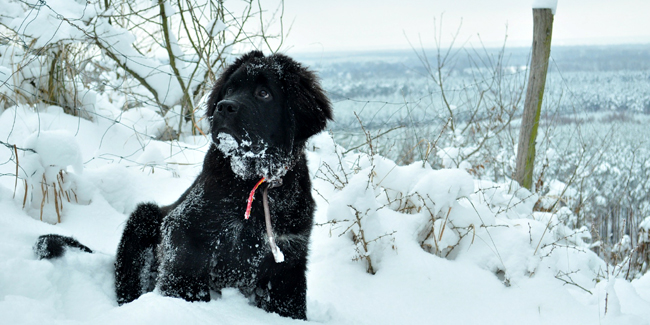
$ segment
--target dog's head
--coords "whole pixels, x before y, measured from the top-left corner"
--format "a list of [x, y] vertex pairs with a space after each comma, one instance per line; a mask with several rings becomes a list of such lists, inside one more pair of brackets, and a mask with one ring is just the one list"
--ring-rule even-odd
[[332, 117], [331, 106], [314, 73], [285, 55], [277, 54], [265, 56], [259, 51], [253, 51], [242, 56], [225, 69], [217, 81], [210, 95], [208, 102], [207, 116], [210, 120], [213, 141], [225, 155], [231, 157], [233, 170], [245, 178], [261, 176], [272, 177], [277, 174], [274, 170], [289, 162], [297, 152], [302, 151], [308, 138], [324, 129], [327, 123]]

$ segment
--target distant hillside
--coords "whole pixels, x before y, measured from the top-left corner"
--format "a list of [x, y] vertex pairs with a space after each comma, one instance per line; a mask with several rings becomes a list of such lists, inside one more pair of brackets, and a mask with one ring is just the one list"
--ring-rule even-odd
[[[394, 50], [390, 51], [342, 52], [332, 52], [301, 54], [294, 54], [295, 57], [320, 71], [322, 78], [332, 77], [343, 72], [351, 73], [353, 77], [375, 76], [394, 77], [408, 73], [424, 73], [425, 69], [413, 50]], [[558, 46], [551, 48], [552, 64], [562, 71], [594, 71], [646, 70], [650, 69], [650, 44], [640, 45], [577, 46]], [[490, 56], [496, 56], [502, 49], [492, 48], [487, 50], [470, 48], [456, 51], [455, 55], [456, 63], [449, 68], [461, 71], [471, 67], [471, 62], [468, 57], [485, 59]], [[504, 62], [512, 66], [527, 66], [530, 48], [506, 48]], [[435, 62], [436, 49], [428, 49], [424, 51], [431, 62]], [[423, 52], [418, 50], [419, 55]]]

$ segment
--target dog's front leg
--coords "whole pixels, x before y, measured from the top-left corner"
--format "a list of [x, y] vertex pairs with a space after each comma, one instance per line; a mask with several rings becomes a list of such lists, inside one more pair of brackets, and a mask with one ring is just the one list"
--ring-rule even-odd
[[170, 232], [164, 231], [165, 234], [162, 243], [159, 247], [159, 259], [161, 264], [159, 270], [158, 281], [158, 287], [162, 295], [174, 297], [182, 298], [188, 301], [210, 301], [209, 282], [209, 272], [208, 268], [209, 260], [209, 255], [203, 247], [199, 247], [191, 244], [196, 242], [186, 233], [186, 229], [179, 228]]
[[258, 306], [270, 312], [275, 312], [282, 316], [298, 319], [306, 319], [306, 293], [307, 289], [306, 276], [308, 234], [307, 235], [283, 236], [278, 237], [278, 247], [283, 251], [285, 258], [284, 262], [277, 263], [269, 251], [261, 267], [262, 273], [257, 286], [256, 295], [257, 293], [256, 301]]
[[258, 289], [256, 289], [256, 301], [258, 306], [269, 312], [274, 312], [282, 316], [306, 320], [306, 278], [304, 268], [298, 265], [287, 267], [283, 267], [268, 278], [264, 279], [258, 283]]

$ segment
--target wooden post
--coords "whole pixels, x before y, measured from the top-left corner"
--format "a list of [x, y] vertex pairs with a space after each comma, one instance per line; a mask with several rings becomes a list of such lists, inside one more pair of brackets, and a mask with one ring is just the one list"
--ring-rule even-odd
[[523, 114], [520, 131], [516, 164], [515, 179], [522, 187], [532, 190], [532, 180], [535, 155], [535, 144], [540, 116], [551, 47], [553, 16], [551, 9], [533, 9], [534, 27], [534, 32], [532, 55], [529, 72], [529, 76]]

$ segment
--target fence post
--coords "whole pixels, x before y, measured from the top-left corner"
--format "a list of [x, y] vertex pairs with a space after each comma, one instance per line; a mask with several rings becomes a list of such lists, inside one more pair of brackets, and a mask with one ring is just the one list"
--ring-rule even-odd
[[534, 23], [532, 56], [529, 71], [529, 76], [525, 101], [520, 131], [516, 163], [515, 180], [523, 187], [532, 190], [532, 180], [535, 155], [535, 144], [540, 116], [551, 47], [553, 18], [552, 9], [533, 9], [533, 15]]

